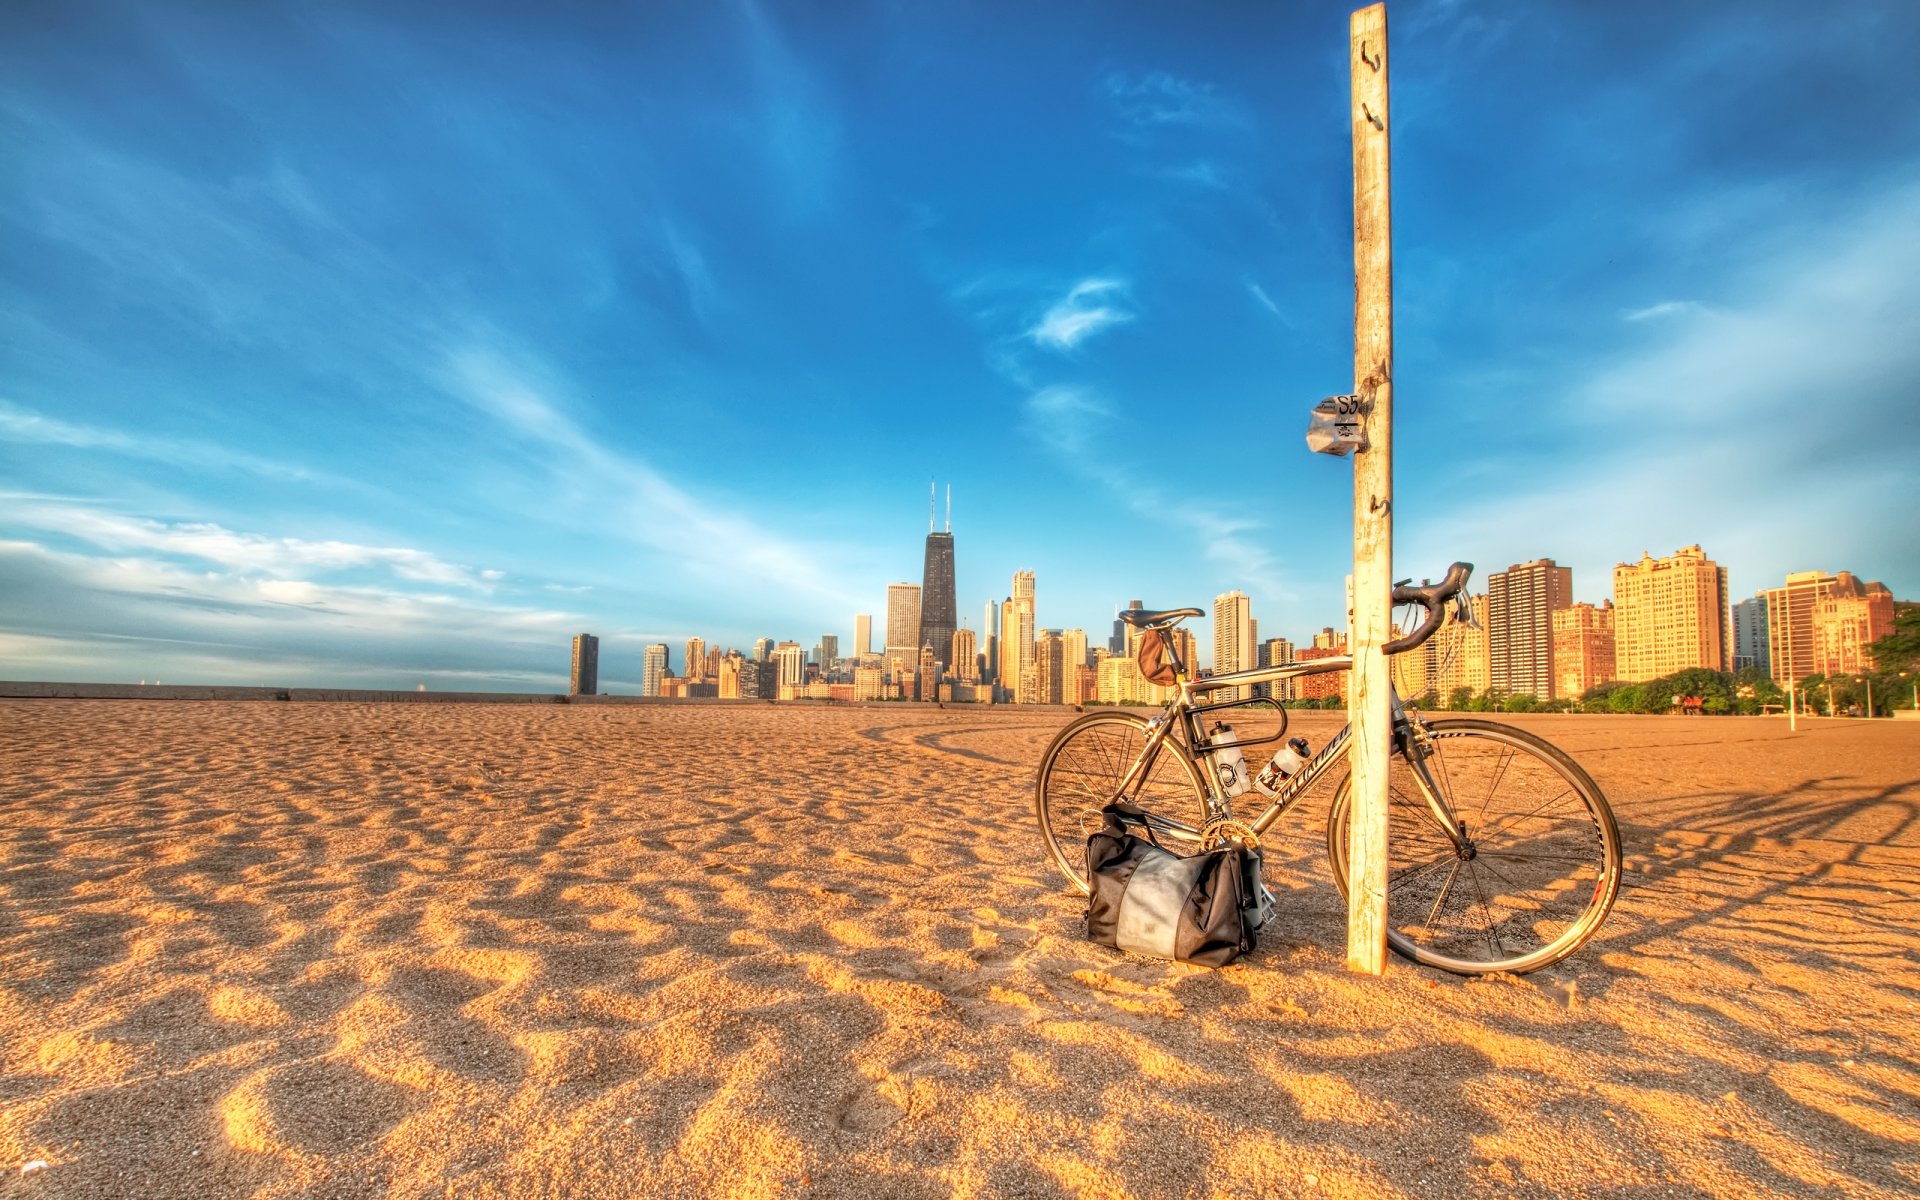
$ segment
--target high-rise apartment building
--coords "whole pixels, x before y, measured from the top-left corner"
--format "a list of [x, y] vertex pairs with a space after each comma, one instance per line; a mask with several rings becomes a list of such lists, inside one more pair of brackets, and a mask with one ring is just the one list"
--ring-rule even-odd
[[918, 644], [934, 651], [936, 660], [944, 664], [950, 655], [952, 638], [957, 627], [954, 540], [951, 530], [951, 492], [949, 488], [947, 527], [945, 531], [934, 532], [930, 512], [930, 530], [926, 541], [923, 564], [923, 589], [921, 594]]
[[1788, 573], [1783, 587], [1766, 589], [1759, 594], [1766, 600], [1769, 667], [1773, 680], [1783, 687], [1816, 673], [1816, 654], [1814, 632], [1814, 615], [1819, 602], [1830, 594], [1838, 577], [1822, 571]]
[[687, 639], [685, 646], [684, 673], [689, 682], [705, 682], [706, 648], [704, 639], [696, 636]]
[[838, 635], [832, 634], [823, 634], [821, 639], [819, 660], [822, 676], [832, 669], [833, 665], [840, 657]]
[[909, 670], [917, 662], [920, 645], [920, 623], [921, 589], [918, 585], [902, 582], [887, 585], [887, 624], [885, 634], [885, 652], [888, 658], [901, 657], [907, 661]]
[[1060, 630], [1044, 629], [1036, 633], [1035, 664], [1037, 679], [1037, 703], [1062, 704], [1065, 690], [1063, 675], [1066, 665], [1063, 642]]
[[1488, 581], [1488, 626], [1489, 660], [1492, 687], [1511, 695], [1530, 695], [1543, 700], [1554, 697], [1552, 613], [1573, 603], [1570, 569], [1543, 558], [1491, 574]]
[[656, 697], [661, 695], [661, 684], [669, 669], [669, 652], [666, 644], [657, 643], [647, 646], [644, 652], [641, 696]]
[[771, 659], [776, 669], [776, 686], [803, 687], [806, 682], [806, 651], [799, 643], [790, 640], [781, 642], [774, 648]]
[[[1346, 698], [1349, 672], [1343, 670], [1302, 676], [1294, 680], [1295, 698], [1301, 700], [1313, 700], [1334, 697]], [[1296, 650], [1295, 662], [1305, 662], [1346, 656], [1345, 647], [1316, 647]]]
[[1812, 627], [1815, 671], [1822, 674], [1858, 674], [1873, 669], [1870, 643], [1893, 632], [1894, 602], [1891, 592], [1880, 582], [1863, 582], [1848, 572], [1840, 571], [1827, 595], [1815, 604]]
[[1765, 592], [1732, 605], [1731, 620], [1733, 632], [1732, 670], [1737, 671], [1752, 668], [1770, 672], [1770, 655], [1768, 641], [1768, 616]]
[[1428, 661], [1427, 675], [1430, 689], [1442, 700], [1450, 700], [1455, 691], [1464, 688], [1475, 694], [1484, 693], [1491, 688], [1488, 624], [1488, 596], [1482, 594], [1470, 596], [1469, 602], [1473, 615], [1471, 623], [1460, 622], [1450, 617], [1438, 632], [1421, 648]]
[[979, 678], [978, 652], [975, 632], [964, 627], [953, 633], [949, 658], [950, 669], [956, 680], [963, 682], [973, 682]]
[[[1215, 597], [1213, 604], [1213, 670], [1216, 675], [1251, 669], [1256, 666], [1254, 630], [1249, 597], [1236, 589]], [[1250, 687], [1235, 687], [1212, 693], [1220, 699], [1247, 699], [1250, 694]]]
[[737, 691], [740, 699], [776, 699], [778, 694], [778, 674], [776, 664], [769, 659], [741, 659], [737, 665]]
[[569, 690], [573, 695], [596, 695], [597, 691], [598, 637], [583, 632], [575, 637], [572, 644], [572, 659]]
[[872, 615], [863, 613], [855, 615], [853, 656], [865, 656], [872, 653]]
[[1616, 565], [1613, 576], [1616, 677], [1625, 682], [1646, 681], [1691, 668], [1726, 670], [1730, 660], [1729, 604], [1725, 572], [1695, 544], [1658, 560], [1645, 553], [1638, 563]]
[[1062, 694], [1061, 703], [1076, 705], [1082, 704], [1093, 697], [1082, 690], [1082, 670], [1087, 666], [1088, 640], [1086, 630], [1073, 628], [1062, 631]]
[[1578, 698], [1593, 687], [1612, 680], [1616, 671], [1616, 653], [1613, 606], [1610, 601], [1597, 608], [1589, 603], [1577, 603], [1555, 611], [1552, 616], [1556, 696]]
[[1035, 593], [1035, 576], [1032, 570], [1014, 572], [1007, 616], [1003, 623], [1003, 660], [1012, 666], [1012, 690], [1014, 703], [1039, 703], [1039, 680], [1036, 656]]
[[[1260, 666], [1282, 666], [1294, 661], [1295, 646], [1290, 640], [1282, 638], [1271, 638], [1262, 642], [1259, 650]], [[1270, 698], [1283, 701], [1294, 698], [1293, 681], [1282, 679], [1262, 686]]]
[[[1108, 642], [1109, 653], [1115, 655], [1127, 653], [1129, 648], [1128, 632], [1130, 627], [1116, 615], [1113, 624], [1112, 633]], [[1141, 610], [1144, 602], [1136, 598], [1127, 603], [1128, 610]]]
[[976, 637], [976, 653], [980, 662], [979, 681], [991, 688], [998, 678], [997, 654], [997, 636], [999, 621], [999, 604], [990, 600], [982, 607], [982, 626]]

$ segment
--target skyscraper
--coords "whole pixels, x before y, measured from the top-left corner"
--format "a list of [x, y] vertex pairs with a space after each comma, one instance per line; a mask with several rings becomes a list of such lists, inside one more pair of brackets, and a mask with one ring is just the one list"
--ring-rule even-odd
[[1081, 691], [1081, 669], [1087, 666], [1088, 637], [1085, 630], [1075, 628], [1065, 630], [1062, 635], [1063, 653], [1062, 679], [1063, 683], [1061, 702], [1067, 704], [1081, 704], [1092, 697]]
[[910, 666], [917, 662], [920, 637], [921, 588], [917, 585], [901, 582], [887, 585], [887, 623], [885, 633], [885, 653], [888, 658], [903, 657]]
[[950, 650], [949, 668], [957, 681], [964, 682], [974, 682], [979, 676], [976, 635], [971, 629], [961, 628], [955, 632]]
[[820, 666], [823, 677], [831, 670], [834, 662], [840, 657], [838, 635], [830, 634], [822, 634], [820, 646]]
[[597, 674], [598, 638], [590, 634], [582, 633], [573, 638], [570, 693], [576, 695], [597, 695]]
[[1032, 570], [1016, 571], [1013, 576], [1009, 627], [1003, 629], [1003, 661], [1014, 665], [1013, 684], [1015, 703], [1040, 703], [1035, 640], [1035, 576]]
[[1762, 594], [1766, 598], [1770, 672], [1774, 681], [1784, 687], [1815, 673], [1814, 614], [1818, 603], [1829, 595], [1837, 577], [1822, 571], [1788, 573], [1783, 587], [1766, 589]]
[[669, 670], [669, 651], [665, 644], [656, 643], [645, 648], [643, 663], [643, 674], [641, 694], [645, 696], [659, 696], [661, 692], [661, 682]]
[[[1128, 652], [1129, 646], [1128, 626], [1116, 614], [1108, 644], [1109, 654], [1120, 655]], [[1144, 602], [1136, 598], [1128, 602], [1127, 609], [1132, 610], [1141, 610]]]
[[769, 661], [771, 652], [774, 645], [773, 639], [766, 637], [756, 639], [753, 645], [752, 659], [763, 662]]
[[1044, 629], [1037, 631], [1035, 661], [1037, 703], [1062, 704], [1066, 688], [1063, 676], [1066, 665], [1065, 649], [1060, 630]]
[[949, 487], [947, 529], [941, 533], [933, 530], [933, 515], [930, 507], [930, 531], [925, 544], [920, 612], [919, 645], [933, 649], [937, 661], [945, 665], [951, 654], [951, 641], [957, 626], [954, 543], [951, 527], [951, 492]]
[[[1216, 675], [1252, 669], [1257, 665], [1250, 602], [1250, 598], [1238, 590], [1233, 590], [1215, 597], [1213, 604], [1213, 670]], [[1247, 687], [1238, 687], [1214, 693], [1219, 699], [1247, 699], [1252, 691]]]
[[1765, 592], [1732, 605], [1732, 620], [1734, 643], [1732, 669], [1738, 671], [1751, 667], [1770, 672], [1770, 662], [1768, 628], [1768, 611]]
[[703, 639], [696, 636], [688, 638], [685, 647], [684, 674], [691, 682], [700, 682], [705, 680], [705, 659], [706, 647]]
[[776, 685], [795, 688], [804, 687], [806, 680], [806, 650], [798, 643], [790, 640], [779, 643], [772, 653], [771, 660], [776, 670]]
[[862, 657], [872, 654], [872, 615], [862, 613], [855, 616], [853, 656]]
[[1589, 603], [1573, 604], [1552, 613], [1556, 697], [1578, 698], [1597, 685], [1612, 680], [1616, 673], [1616, 648], [1613, 607], [1610, 601], [1597, 608]]
[[1511, 695], [1530, 695], [1542, 700], [1555, 697], [1552, 613], [1573, 603], [1570, 568], [1556, 565], [1551, 558], [1543, 558], [1491, 574], [1488, 581], [1488, 638], [1492, 686]]
[[1657, 561], [1645, 552], [1639, 563], [1615, 565], [1614, 578], [1616, 678], [1628, 682], [1651, 680], [1688, 668], [1727, 669], [1729, 660], [1729, 610], [1725, 572], [1696, 544]]
[[984, 605], [982, 630], [980, 634], [980, 652], [985, 656], [985, 667], [982, 680], [990, 684], [999, 678], [999, 640], [1001, 624], [1000, 619], [1001, 614], [1000, 605], [989, 599]]
[[1874, 641], [1893, 633], [1894, 602], [1891, 592], [1881, 582], [1863, 582], [1848, 572], [1840, 571], [1827, 596], [1815, 604], [1813, 622], [1814, 668], [1820, 674], [1856, 674], [1872, 668], [1874, 658], [1867, 647]]

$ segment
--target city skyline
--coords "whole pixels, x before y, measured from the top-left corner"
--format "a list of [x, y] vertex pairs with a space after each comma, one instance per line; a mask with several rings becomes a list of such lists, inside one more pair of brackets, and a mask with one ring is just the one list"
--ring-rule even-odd
[[[957, 616], [1002, 603], [1014, 569], [1039, 573], [1038, 628], [1082, 628], [1101, 643], [1117, 605], [1200, 606], [1233, 589], [1250, 595], [1267, 634], [1344, 624], [1352, 468], [1304, 449], [1307, 410], [1353, 384], [1347, 4], [1033, 7], [739, 5], [454, 13], [412, 4], [160, 9], [79, 0], [0, 11], [12, 171], [0, 208], [11, 231], [0, 316], [0, 676], [545, 691], [568, 682], [553, 649], [584, 628], [601, 636], [602, 683], [631, 690], [646, 645], [848, 634], [851, 613], [880, 616], [887, 581], [926, 579], [918, 500], [932, 477], [954, 490]], [[1828, 9], [1769, 2], [1668, 7], [1551, 2], [1495, 12], [1444, 0], [1393, 3], [1397, 576], [1426, 577], [1463, 558], [1488, 572], [1551, 554], [1591, 603], [1616, 563], [1704, 544], [1740, 599], [1799, 572], [1849, 570], [1919, 596], [1919, 351], [1920, 75], [1858, 69], [1859, 46], [1920, 44], [1920, 7], [1886, 0]]]

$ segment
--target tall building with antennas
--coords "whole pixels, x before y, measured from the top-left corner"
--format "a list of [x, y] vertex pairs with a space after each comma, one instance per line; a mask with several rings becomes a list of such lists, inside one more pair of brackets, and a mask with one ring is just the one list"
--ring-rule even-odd
[[945, 531], [935, 531], [935, 486], [930, 484], [929, 532], [925, 547], [920, 613], [919, 645], [931, 649], [942, 667], [951, 669], [952, 641], [957, 628], [957, 605], [955, 591], [954, 539], [951, 530], [951, 488], [947, 496], [947, 527]]

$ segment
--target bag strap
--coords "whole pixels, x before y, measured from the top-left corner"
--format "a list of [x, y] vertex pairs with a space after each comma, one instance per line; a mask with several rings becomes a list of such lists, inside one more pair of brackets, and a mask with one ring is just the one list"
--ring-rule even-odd
[[1102, 811], [1106, 821], [1106, 831], [1117, 836], [1134, 835], [1136, 831], [1155, 847], [1163, 850], [1167, 849], [1160, 841], [1153, 831], [1150, 814], [1125, 799], [1112, 802], [1105, 806]]

